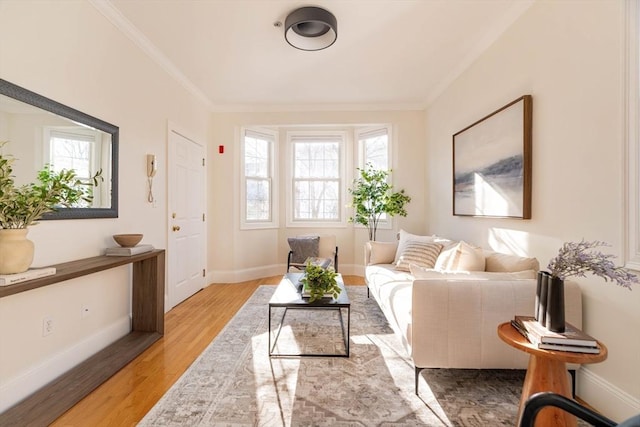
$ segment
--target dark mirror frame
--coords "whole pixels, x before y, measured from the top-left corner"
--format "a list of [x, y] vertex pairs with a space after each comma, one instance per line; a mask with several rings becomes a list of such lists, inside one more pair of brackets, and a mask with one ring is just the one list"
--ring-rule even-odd
[[76, 122], [81, 123], [107, 133], [111, 135], [111, 203], [110, 208], [62, 208], [57, 211], [47, 213], [43, 216], [42, 220], [67, 219], [112, 218], [118, 218], [118, 144], [119, 128], [116, 126], [57, 102], [4, 80], [0, 78], [0, 94], [7, 96], [66, 118]]

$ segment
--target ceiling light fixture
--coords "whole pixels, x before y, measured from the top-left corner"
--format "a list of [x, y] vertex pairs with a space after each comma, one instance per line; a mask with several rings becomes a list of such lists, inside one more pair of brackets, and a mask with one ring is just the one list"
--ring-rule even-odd
[[332, 45], [337, 40], [337, 21], [334, 15], [327, 10], [317, 7], [302, 7], [291, 12], [287, 17], [285, 21], [285, 40], [292, 46], [300, 50], [311, 51], [322, 50]]

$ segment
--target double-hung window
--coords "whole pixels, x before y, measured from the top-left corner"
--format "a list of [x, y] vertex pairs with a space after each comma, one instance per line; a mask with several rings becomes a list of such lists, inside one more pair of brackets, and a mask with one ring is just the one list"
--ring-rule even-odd
[[311, 132], [288, 132], [288, 139], [291, 156], [291, 180], [290, 203], [291, 209], [289, 225], [305, 226], [342, 223], [344, 216], [343, 212], [344, 200], [344, 164], [343, 155], [346, 136], [344, 132], [317, 131]]
[[383, 126], [358, 130], [356, 133], [358, 142], [359, 158], [359, 167], [363, 168], [370, 164], [377, 170], [388, 170], [390, 167], [390, 126]]
[[[88, 183], [94, 175], [102, 169], [98, 160], [101, 156], [102, 144], [100, 132], [91, 129], [71, 127], [45, 127], [44, 157], [52, 170], [58, 172], [64, 169], [74, 171], [78, 179]], [[87, 187], [93, 198], [92, 204], [83, 200], [76, 203], [73, 207], [84, 207], [101, 206], [101, 193], [92, 187]]]
[[274, 184], [275, 165], [274, 161], [277, 133], [266, 129], [243, 129], [241, 146], [242, 180], [241, 194], [242, 215], [241, 228], [245, 229], [274, 227], [278, 224], [274, 208], [276, 198]]
[[[380, 125], [356, 130], [356, 137], [358, 145], [358, 167], [361, 169], [372, 167], [377, 170], [389, 170], [391, 166], [391, 126], [387, 125]], [[385, 213], [382, 213], [380, 217], [379, 228], [391, 229], [391, 222]]]

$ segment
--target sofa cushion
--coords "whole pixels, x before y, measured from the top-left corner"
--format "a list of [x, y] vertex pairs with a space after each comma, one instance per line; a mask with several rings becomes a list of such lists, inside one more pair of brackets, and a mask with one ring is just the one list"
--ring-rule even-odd
[[398, 258], [396, 265], [396, 269], [403, 271], [409, 271], [411, 263], [424, 267], [433, 268], [439, 253], [442, 248], [442, 244], [433, 242], [427, 242], [411, 241], [406, 243]]
[[399, 257], [403, 253], [406, 246], [409, 242], [418, 242], [429, 243], [434, 241], [434, 236], [424, 235], [418, 235], [407, 232], [401, 229], [398, 233], [398, 243], [397, 250], [394, 261], [397, 264]]
[[293, 251], [291, 262], [297, 264], [303, 264], [308, 257], [318, 257], [319, 249], [319, 236], [305, 236], [303, 237], [292, 237], [288, 238], [288, 241], [291, 251]]
[[469, 244], [461, 240], [459, 243], [450, 249], [442, 251], [436, 262], [436, 268], [441, 270], [456, 271], [485, 271], [485, 257], [482, 249]]
[[369, 263], [370, 265], [381, 264], [390, 264], [394, 263], [397, 247], [398, 246], [397, 242], [383, 242], [372, 241], [368, 242], [370, 249], [370, 256]]
[[538, 273], [534, 270], [528, 270], [517, 272], [492, 272], [470, 271], [443, 271], [421, 267], [414, 264], [410, 265], [410, 271], [413, 277], [418, 280], [424, 279], [459, 280], [492, 281], [509, 280], [516, 280], [535, 279]]
[[539, 261], [535, 258], [530, 258], [514, 255], [495, 252], [488, 252], [486, 255], [486, 263], [485, 270], [495, 272], [509, 272], [529, 270], [539, 271]]

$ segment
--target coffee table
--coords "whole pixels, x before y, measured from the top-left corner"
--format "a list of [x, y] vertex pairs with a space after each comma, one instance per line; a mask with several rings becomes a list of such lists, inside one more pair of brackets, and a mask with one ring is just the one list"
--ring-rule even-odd
[[[287, 273], [280, 282], [268, 304], [269, 311], [268, 326], [268, 335], [269, 357], [349, 357], [350, 351], [349, 347], [350, 335], [350, 303], [342, 277], [339, 273], [336, 278], [337, 282], [342, 291], [337, 299], [326, 297], [310, 303], [308, 298], [303, 298], [301, 292], [302, 290], [299, 282], [305, 273]], [[331, 310], [338, 311], [341, 328], [345, 349], [345, 353], [276, 353], [275, 349], [284, 321], [286, 315], [289, 310]], [[272, 342], [272, 309], [285, 309]], [[347, 320], [345, 325], [343, 318], [343, 310], [346, 311]]]

